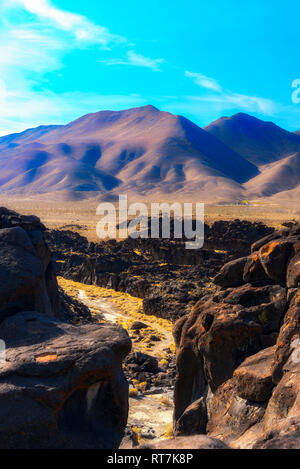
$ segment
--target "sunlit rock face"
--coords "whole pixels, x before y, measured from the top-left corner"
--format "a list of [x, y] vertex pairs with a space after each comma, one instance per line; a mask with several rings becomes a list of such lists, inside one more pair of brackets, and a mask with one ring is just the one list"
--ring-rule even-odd
[[[299, 400], [300, 344], [300, 288], [299, 273], [300, 225], [294, 225], [269, 235], [252, 246], [252, 253], [247, 257], [224, 266], [215, 278], [215, 283], [219, 288], [211, 294], [206, 295], [196, 304], [191, 313], [177, 322], [174, 331], [177, 347], [177, 363], [178, 375], [175, 388], [175, 422], [179, 422], [193, 403], [202, 399], [201, 412], [203, 416], [203, 401], [205, 402], [208, 419], [205, 432], [226, 442], [235, 447], [247, 448], [300, 447], [299, 426], [300, 417]], [[178, 425], [181, 434], [189, 434], [191, 429]]]
[[131, 342], [126, 331], [118, 326], [99, 324], [72, 325], [68, 322], [77, 322], [82, 317], [86, 323], [90, 320], [89, 310], [60, 292], [57, 285], [52, 256], [44, 237], [45, 228], [36, 217], [21, 215], [0, 207], [0, 338], [2, 342], [0, 368], [0, 449], [29, 448], [118, 448], [127, 422], [128, 406], [128, 386], [122, 371], [122, 361], [131, 350]]

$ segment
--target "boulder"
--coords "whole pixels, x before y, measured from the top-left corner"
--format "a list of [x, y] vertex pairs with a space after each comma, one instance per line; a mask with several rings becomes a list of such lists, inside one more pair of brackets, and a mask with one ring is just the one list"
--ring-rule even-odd
[[243, 274], [243, 279], [245, 283], [255, 283], [255, 284], [263, 282], [268, 282], [268, 277], [261, 264], [258, 254], [256, 252], [248, 256], [247, 261], [245, 264]]
[[275, 346], [273, 346], [262, 350], [256, 354], [249, 357], [234, 371], [234, 386], [238, 396], [244, 399], [255, 402], [262, 402], [266, 401], [270, 398], [273, 387], [271, 366], [273, 361], [274, 356]]
[[175, 432], [175, 436], [185, 435], [202, 434], [206, 434], [207, 416], [206, 402], [204, 398], [200, 398], [188, 407], [181, 416], [176, 423]]
[[[13, 299], [11, 307], [8, 304], [10, 312], [15, 311], [21, 306], [22, 302], [21, 298], [23, 293], [23, 298], [28, 304], [24, 304], [21, 310], [38, 308], [41, 312], [50, 313], [58, 317], [61, 308], [58, 291], [55, 271], [55, 267], [50, 250], [45, 240], [45, 227], [36, 216], [24, 216], [2, 207], [0, 209], [0, 226], [1, 240], [0, 247], [2, 262], [2, 266], [0, 266], [0, 271], [3, 269], [2, 277], [5, 278], [5, 271], [10, 276], [16, 277], [14, 281], [16, 288], [15, 292], [18, 297], [15, 304]], [[27, 286], [21, 282], [27, 278], [28, 283], [30, 278], [35, 285], [27, 283]], [[23, 276], [21, 272], [25, 268]], [[34, 275], [37, 281], [33, 280]], [[10, 262], [13, 257], [14, 261]]]
[[[227, 380], [231, 378], [234, 371], [242, 362], [245, 358], [256, 353], [262, 349], [275, 344], [277, 333], [280, 327], [280, 322], [286, 310], [286, 290], [279, 286], [253, 286], [248, 284], [234, 289], [228, 289], [220, 298], [217, 293], [209, 298], [205, 297], [196, 304], [192, 312], [183, 322], [182, 318], [179, 325], [180, 341], [177, 337], [177, 363], [178, 375], [175, 385], [175, 418], [177, 419], [191, 403], [202, 397], [208, 383], [214, 393], [218, 387]], [[178, 338], [178, 330], [176, 334]]]
[[133, 352], [126, 358], [125, 363], [128, 366], [132, 365], [132, 369], [138, 372], [158, 373], [159, 371], [158, 361], [157, 358], [141, 352]]
[[273, 362], [272, 365], [272, 379], [275, 384], [279, 383], [283, 375], [283, 369], [285, 364], [292, 353], [294, 352], [293, 348], [293, 344], [300, 340], [300, 290], [292, 291], [288, 312], [285, 315], [284, 320], [277, 339]]
[[238, 438], [254, 425], [261, 421], [265, 413], [265, 405], [248, 401], [239, 397], [236, 391], [233, 378], [218, 388], [217, 392], [215, 393], [208, 406], [209, 418], [207, 429], [207, 433], [211, 436], [231, 444], [234, 440]]
[[127, 332], [117, 326], [99, 324], [76, 326], [61, 322], [37, 312], [21, 312], [4, 320], [0, 326], [0, 336], [6, 343], [6, 362], [0, 364], [0, 449], [79, 448], [117, 448], [121, 442], [127, 422], [128, 404], [128, 386], [122, 371], [122, 361], [130, 351], [131, 343]]
[[286, 281], [286, 272], [287, 264], [293, 252], [293, 246], [297, 239], [295, 238], [288, 238], [281, 240], [275, 240], [261, 247], [258, 252], [258, 256], [265, 272], [270, 279], [276, 283], [281, 285], [285, 285]]
[[131, 327], [131, 330], [137, 331], [143, 329], [147, 328], [148, 326], [148, 325], [140, 321], [134, 321]]
[[230, 262], [224, 265], [214, 279], [214, 283], [222, 287], [234, 287], [242, 285], [244, 283], [243, 276], [244, 268], [248, 258], [244, 257]]
[[[206, 428], [209, 435], [220, 439], [235, 448], [267, 448], [288, 447], [295, 448], [299, 447], [300, 385], [299, 375], [300, 363], [300, 298], [299, 279], [300, 226], [292, 224], [252, 245], [252, 254], [234, 263], [226, 264], [216, 278], [220, 287], [200, 299], [189, 314], [179, 320], [174, 329], [178, 377], [175, 384], [175, 430], [183, 418], [182, 433], [187, 434], [193, 429], [194, 422], [187, 419], [197, 402], [202, 402], [207, 411], [208, 422]], [[243, 266], [243, 284], [228, 288], [226, 273], [234, 266]]]
[[273, 428], [267, 432], [259, 436], [251, 448], [254, 449], [300, 449], [300, 417], [290, 418], [286, 419], [278, 424]]
[[270, 430], [275, 427], [275, 428], [280, 421], [291, 417], [300, 417], [300, 346], [299, 344], [296, 350], [290, 350], [293, 352], [283, 368], [283, 377], [275, 388], [268, 403], [264, 420], [264, 425], [267, 430]]
[[287, 268], [287, 274], [286, 283], [288, 288], [295, 288], [300, 287], [300, 243], [295, 243], [294, 248], [295, 254], [290, 261]]
[[43, 265], [30, 239], [24, 229], [18, 226], [17, 227], [4, 229], [0, 230], [0, 250], [1, 254], [0, 259], [0, 320], [23, 309], [37, 309], [46, 314], [50, 315], [52, 314], [50, 301], [46, 289]]

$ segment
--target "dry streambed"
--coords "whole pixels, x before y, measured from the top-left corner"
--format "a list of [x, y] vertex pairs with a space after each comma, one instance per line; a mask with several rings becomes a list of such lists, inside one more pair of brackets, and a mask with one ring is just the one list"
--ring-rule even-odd
[[[58, 282], [67, 294], [81, 301], [89, 307], [94, 320], [117, 323], [129, 331], [133, 344], [133, 352], [141, 352], [156, 358], [162, 371], [167, 370], [170, 360], [174, 354], [175, 348], [172, 333], [172, 323], [167, 320], [144, 314], [142, 308], [142, 300], [128, 294], [92, 285], [86, 285], [59, 277]], [[129, 419], [128, 423], [129, 433], [133, 432], [140, 442], [161, 440], [172, 435], [173, 400], [173, 393], [172, 386], [161, 388], [149, 387], [149, 383], [136, 379], [130, 379]], [[146, 327], [141, 330], [132, 330], [132, 325], [140, 320]]]

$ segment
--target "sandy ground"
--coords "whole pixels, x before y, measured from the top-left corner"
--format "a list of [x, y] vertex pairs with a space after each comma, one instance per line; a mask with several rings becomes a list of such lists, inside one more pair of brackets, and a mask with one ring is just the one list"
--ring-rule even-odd
[[[111, 322], [121, 324], [130, 330], [130, 326], [133, 320], [140, 320], [148, 325], [154, 333], [159, 334], [161, 340], [153, 344], [150, 351], [146, 343], [139, 342], [133, 343], [133, 350], [148, 353], [160, 360], [164, 354], [164, 349], [174, 348], [174, 341], [171, 332], [153, 316], [146, 316], [142, 313], [135, 311], [132, 317], [124, 312], [124, 308], [118, 307], [118, 300], [125, 302], [124, 294], [103, 289], [104, 288], [89, 286], [59, 278], [59, 282], [68, 293], [74, 296], [90, 308], [94, 317], [99, 318], [99, 321]], [[147, 391], [136, 397], [129, 397], [129, 414], [128, 423], [130, 427], [134, 427], [140, 438], [140, 443], [145, 443], [149, 440], [145, 437], [148, 429], [152, 429], [156, 437], [150, 440], [153, 442], [160, 440], [169, 435], [172, 428], [173, 410], [173, 390], [167, 392], [151, 393], [151, 391]], [[127, 302], [130, 305], [134, 297], [130, 297]], [[130, 310], [133, 308], [129, 306]]]
[[[69, 229], [87, 237], [91, 241], [100, 241], [96, 234], [96, 226], [100, 218], [96, 213], [98, 202], [94, 200], [90, 201], [62, 202], [58, 201], [54, 202], [39, 201], [35, 201], [28, 199], [9, 199], [0, 197], [0, 205], [4, 206], [17, 211], [23, 214], [36, 214], [48, 228], [57, 229]], [[233, 220], [237, 218], [253, 221], [261, 221], [276, 228], [280, 227], [282, 222], [286, 221], [295, 220], [300, 221], [300, 210], [298, 205], [285, 203], [281, 205], [277, 204], [265, 203], [261, 201], [253, 202], [248, 205], [205, 205], [205, 219], [206, 223], [211, 224], [215, 221], [220, 220]]]

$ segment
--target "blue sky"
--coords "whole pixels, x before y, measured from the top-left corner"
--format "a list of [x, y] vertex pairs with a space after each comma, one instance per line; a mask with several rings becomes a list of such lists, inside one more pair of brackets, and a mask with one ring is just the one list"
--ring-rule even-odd
[[152, 104], [163, 110], [184, 115], [203, 127], [220, 116], [231, 115], [237, 112], [246, 112], [266, 120], [270, 120], [290, 130], [300, 130], [300, 105], [292, 102], [292, 82], [300, 77], [299, 45], [300, 41], [300, 3], [293, 0], [253, 0], [248, 3], [235, 0], [152, 0], [148, 3], [137, 0], [115, 0], [111, 2], [99, 0], [0, 0], [0, 136], [42, 124], [66, 123], [86, 113], [106, 109], [116, 110], [148, 104]]

